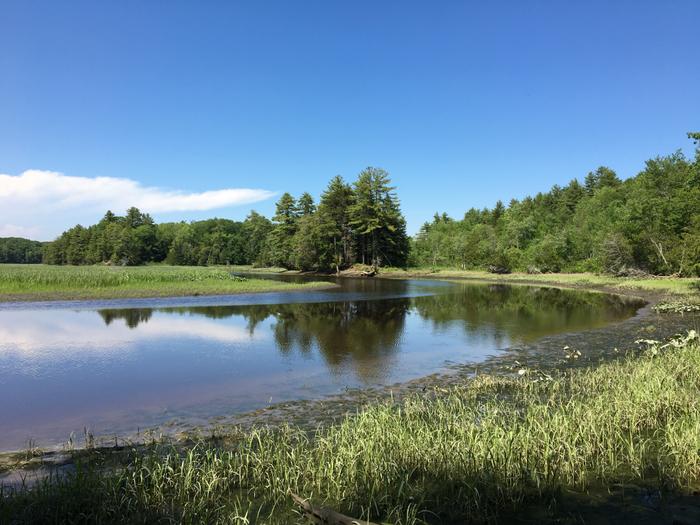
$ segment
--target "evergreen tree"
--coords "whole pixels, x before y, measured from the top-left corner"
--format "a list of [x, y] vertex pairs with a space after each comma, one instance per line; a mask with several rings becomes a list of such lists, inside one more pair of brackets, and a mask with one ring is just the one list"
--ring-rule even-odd
[[312, 196], [308, 192], [304, 192], [300, 197], [298, 201], [298, 211], [301, 216], [307, 216], [312, 214], [316, 211], [316, 207]]
[[352, 189], [340, 176], [336, 176], [331, 181], [322, 195], [318, 209], [319, 219], [319, 228], [321, 232], [321, 242], [332, 246], [331, 267], [337, 272], [343, 267], [350, 265], [352, 260], [352, 231], [350, 225], [350, 209], [354, 200], [354, 194]]
[[383, 264], [400, 266], [405, 264], [408, 256], [408, 241], [405, 229], [405, 221], [400, 211], [398, 199], [392, 186], [387, 171], [370, 167], [361, 172], [354, 186], [355, 200], [350, 209], [350, 225], [353, 229], [360, 261], [364, 264], [370, 264], [375, 268]]
[[269, 258], [266, 262], [270, 264], [287, 268], [294, 268], [293, 238], [297, 230], [297, 222], [299, 218], [299, 211], [295, 199], [288, 193], [284, 193], [276, 204], [276, 212], [273, 218], [275, 225], [268, 238], [267, 249], [267, 254]]

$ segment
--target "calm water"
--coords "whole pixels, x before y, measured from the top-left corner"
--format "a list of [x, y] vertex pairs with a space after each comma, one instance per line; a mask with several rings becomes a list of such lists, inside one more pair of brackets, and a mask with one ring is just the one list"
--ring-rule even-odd
[[0, 305], [0, 450], [24, 447], [30, 437], [43, 446], [65, 442], [72, 431], [81, 437], [85, 426], [97, 434], [131, 434], [140, 428], [171, 423], [207, 424], [214, 418], [287, 400], [314, 398], [343, 391], [347, 387], [382, 385], [408, 380], [442, 370], [450, 362], [480, 361], [514, 344], [532, 341], [545, 335], [597, 327], [632, 316], [641, 305], [615, 296], [544, 288], [480, 284], [458, 284], [430, 281], [342, 280], [340, 287], [333, 290], [232, 296], [46, 304]]

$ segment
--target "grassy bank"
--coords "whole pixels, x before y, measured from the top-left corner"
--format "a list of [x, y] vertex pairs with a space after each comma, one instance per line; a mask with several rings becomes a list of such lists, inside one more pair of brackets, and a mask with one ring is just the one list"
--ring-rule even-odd
[[700, 293], [700, 279], [694, 278], [662, 277], [637, 278], [617, 277], [587, 273], [561, 273], [529, 274], [525, 273], [495, 274], [483, 271], [447, 269], [413, 268], [406, 269], [392, 268], [382, 268], [381, 277], [410, 277], [451, 279], [469, 279], [530, 284], [537, 283], [552, 285], [601, 288], [624, 290], [640, 290], [659, 293], [678, 295], [696, 294]]
[[15, 301], [93, 299], [152, 297], [198, 295], [213, 295], [291, 290], [327, 286], [329, 283], [288, 283], [259, 279], [245, 279], [233, 276], [229, 270], [224, 268], [160, 266], [127, 267], [22, 265], [0, 264], [0, 302]]
[[571, 493], [588, 498], [591, 491], [606, 493], [613, 486], [650, 487], [664, 499], [670, 494], [688, 494], [700, 487], [700, 342], [695, 332], [664, 345], [650, 342], [643, 352], [593, 369], [573, 371], [554, 378], [524, 368], [511, 378], [485, 376], [447, 391], [425, 392], [399, 404], [374, 405], [340, 423], [310, 434], [294, 428], [264, 429], [229, 434], [212, 441], [181, 449], [156, 446], [133, 454], [125, 470], [100, 469], [95, 454], [73, 474], [0, 499], [0, 519], [22, 522], [61, 521], [99, 522], [288, 523], [299, 520], [293, 513], [289, 490], [352, 516], [394, 523], [461, 523], [524, 518], [535, 507], [551, 515]]

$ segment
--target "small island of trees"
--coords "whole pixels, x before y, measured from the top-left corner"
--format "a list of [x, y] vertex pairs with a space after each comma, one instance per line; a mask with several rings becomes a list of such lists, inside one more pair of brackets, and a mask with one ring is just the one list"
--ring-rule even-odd
[[244, 265], [274, 266], [309, 271], [337, 271], [357, 263], [374, 266], [406, 266], [409, 253], [409, 240], [398, 199], [387, 172], [372, 167], [362, 170], [354, 184], [347, 184], [340, 175], [332, 179], [317, 204], [309, 193], [303, 193], [297, 200], [289, 193], [283, 194], [276, 205], [276, 212], [271, 221], [253, 210], [243, 222], [217, 218], [201, 221], [157, 224], [149, 215], [131, 207], [123, 217], [108, 211], [100, 222], [89, 227], [78, 225], [68, 230], [44, 249], [44, 262], [50, 264], [92, 264], [109, 262], [116, 264], [135, 265], [152, 262], [164, 262], [174, 265]]

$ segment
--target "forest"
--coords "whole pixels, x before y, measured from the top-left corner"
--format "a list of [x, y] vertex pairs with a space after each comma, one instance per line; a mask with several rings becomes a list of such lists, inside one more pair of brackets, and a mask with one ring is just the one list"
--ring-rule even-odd
[[641, 271], [653, 274], [700, 275], [700, 149], [694, 161], [687, 160], [681, 152], [647, 161], [644, 169], [636, 176], [623, 181], [609, 168], [601, 167], [585, 176], [583, 183], [574, 178], [564, 187], [555, 186], [548, 192], [518, 200], [513, 199], [506, 207], [500, 200], [492, 209], [469, 209], [460, 221], [439, 213], [421, 228], [413, 246], [412, 261], [418, 265], [499, 271], [558, 272], [599, 272], [623, 275]]
[[409, 240], [397, 195], [387, 172], [376, 168], [366, 168], [353, 184], [348, 184], [339, 175], [332, 179], [317, 204], [309, 193], [304, 193], [297, 199], [288, 193], [282, 195], [276, 205], [276, 212], [271, 220], [252, 210], [243, 222], [217, 218], [202, 221], [156, 224], [149, 215], [131, 207], [123, 217], [108, 211], [99, 223], [88, 227], [78, 225], [65, 232], [45, 248], [43, 262], [50, 264], [70, 264], [74, 265], [104, 263], [135, 265], [153, 262], [164, 262], [174, 265], [233, 265], [250, 264], [314, 271], [337, 271], [357, 263], [375, 266], [406, 266], [409, 253]]
[[41, 263], [43, 255], [44, 243], [17, 237], [8, 237], [6, 238], [0, 238], [0, 263], [17, 263], [24, 264]]
[[[499, 200], [492, 208], [470, 209], [459, 219], [437, 212], [431, 222], [426, 222], [414, 238], [409, 238], [396, 191], [386, 171], [372, 167], [362, 171], [351, 185], [338, 175], [330, 181], [317, 204], [308, 192], [296, 198], [287, 192], [280, 197], [271, 220], [252, 210], [243, 222], [217, 218], [200, 221], [156, 224], [149, 215], [131, 207], [123, 217], [108, 211], [99, 223], [88, 227], [77, 225], [43, 247], [43, 262], [50, 264], [87, 264], [106, 263], [126, 265], [162, 262], [175, 265], [241, 265], [272, 266], [309, 271], [336, 272], [358, 263], [374, 266], [450, 268], [487, 270], [495, 272], [593, 272], [627, 275], [638, 273], [691, 276], [700, 275], [700, 145], [692, 161], [679, 152], [648, 160], [643, 170], [635, 176], [622, 181], [612, 169], [601, 166], [584, 177], [521, 200], [513, 199], [506, 205]], [[0, 240], [1, 262], [38, 262], [42, 243], [17, 239]], [[688, 134], [698, 144], [699, 134]]]

